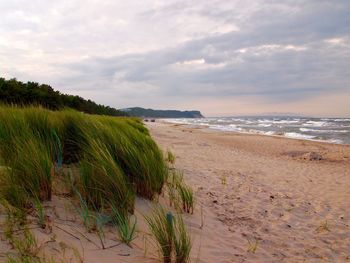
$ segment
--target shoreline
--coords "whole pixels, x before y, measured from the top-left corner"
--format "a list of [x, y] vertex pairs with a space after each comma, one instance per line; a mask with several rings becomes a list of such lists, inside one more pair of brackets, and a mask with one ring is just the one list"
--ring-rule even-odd
[[207, 130], [208, 132], [212, 131], [224, 133], [242, 134], [249, 135], [253, 135], [264, 136], [280, 138], [296, 140], [307, 141], [323, 143], [335, 145], [339, 145], [350, 146], [350, 143], [338, 143], [330, 141], [324, 140], [311, 139], [301, 138], [295, 138], [277, 134], [268, 134], [256, 132], [248, 131], [233, 131], [210, 128], [209, 125], [204, 125], [188, 124], [184, 123], [172, 122], [166, 119], [158, 119], [158, 122], [162, 122], [170, 124], [187, 126], [190, 128], [200, 129]]
[[223, 132], [205, 128], [159, 121], [146, 124], [151, 134], [163, 151], [170, 150], [176, 155], [176, 169], [183, 171], [186, 181], [193, 187], [197, 205], [194, 216], [189, 222], [196, 225], [203, 212], [205, 220], [203, 229], [194, 231], [196, 240], [200, 237], [200, 262], [345, 262], [350, 259], [350, 212], [348, 208], [350, 177], [350, 146], [305, 140], [295, 140], [279, 136], [261, 136], [257, 134], [247, 134], [232, 132]]

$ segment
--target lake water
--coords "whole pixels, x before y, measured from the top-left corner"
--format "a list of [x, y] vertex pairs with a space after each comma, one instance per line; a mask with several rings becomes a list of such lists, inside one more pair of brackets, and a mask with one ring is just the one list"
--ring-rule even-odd
[[211, 129], [226, 131], [228, 131], [272, 135], [279, 135], [291, 138], [323, 141], [340, 144], [350, 144], [350, 118], [319, 118], [297, 117], [267, 117], [252, 116], [248, 117], [221, 117], [211, 118], [189, 119], [165, 119], [169, 122], [193, 125], [205, 126]]

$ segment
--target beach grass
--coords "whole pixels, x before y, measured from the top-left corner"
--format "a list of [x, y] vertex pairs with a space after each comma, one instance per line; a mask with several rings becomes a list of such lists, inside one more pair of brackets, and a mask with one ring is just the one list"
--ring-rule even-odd
[[173, 221], [174, 217], [171, 213], [167, 213], [162, 207], [158, 207], [153, 210], [151, 215], [146, 217], [146, 221], [148, 222], [149, 228], [156, 241], [162, 255], [163, 263], [170, 263], [172, 258], [173, 248], [174, 230]]
[[194, 196], [192, 188], [184, 182], [183, 175], [184, 174], [180, 171], [174, 169], [169, 172], [167, 182], [168, 193], [169, 197], [170, 205], [175, 207], [177, 210], [182, 209], [184, 212], [189, 213], [193, 213], [194, 207]]
[[38, 225], [43, 229], [45, 229], [46, 225], [46, 217], [45, 210], [42, 203], [38, 200], [34, 200], [34, 207], [36, 211], [36, 215], [38, 219]]
[[36, 200], [42, 201], [51, 200], [52, 194], [52, 181], [59, 169], [64, 165], [73, 165], [79, 167], [79, 175], [70, 180], [74, 186], [75, 192], [79, 192], [90, 210], [111, 210], [110, 202], [122, 213], [133, 213], [135, 194], [139, 195], [145, 198], [152, 199], [160, 194], [167, 177], [167, 167], [161, 151], [150, 136], [148, 131], [139, 119], [133, 118], [120, 118], [105, 116], [84, 114], [73, 110], [52, 111], [37, 107], [30, 107], [0, 106], [0, 166], [0, 197], [15, 207], [22, 208], [32, 207]]
[[35, 260], [40, 250], [37, 239], [35, 237], [30, 231], [28, 228], [25, 228], [23, 232], [20, 236], [13, 236], [9, 241], [15, 250], [18, 254], [18, 258], [20, 259], [20, 262], [26, 262], [29, 260]]
[[185, 263], [189, 261], [190, 253], [192, 246], [191, 238], [186, 227], [184, 222], [181, 216], [177, 214], [175, 221], [175, 232], [174, 242], [175, 258], [175, 262], [178, 263]]
[[166, 161], [170, 163], [170, 164], [174, 164], [176, 159], [175, 155], [169, 150], [167, 150], [166, 159]]
[[182, 183], [183, 181], [183, 174], [177, 170], [173, 169], [169, 171], [169, 172], [166, 185], [167, 185], [168, 195], [170, 206], [174, 206], [177, 209], [181, 209], [181, 204], [180, 197], [178, 191], [178, 185]]
[[135, 216], [134, 219], [133, 223], [131, 223], [131, 220], [129, 216], [119, 212], [118, 210], [114, 208], [113, 211], [113, 215], [112, 219], [115, 226], [116, 226], [119, 236], [120, 240], [127, 245], [131, 247], [131, 243], [136, 237], [136, 223], [137, 221]]
[[[169, 169], [167, 162], [171, 164], [175, 163], [175, 156], [168, 151], [166, 158], [139, 119], [91, 115], [68, 109], [54, 112], [40, 107], [30, 107], [0, 106], [0, 203], [7, 215], [6, 237], [10, 240], [20, 256], [8, 259], [12, 261], [22, 260], [22, 254], [29, 254], [28, 260], [35, 260], [37, 243], [32, 234], [26, 230], [26, 214], [35, 211], [39, 227], [46, 228], [46, 212], [43, 206], [44, 202], [52, 200], [53, 186], [63, 182], [65, 188], [69, 189], [70, 197], [74, 198], [77, 210], [88, 232], [96, 232], [104, 249], [104, 226], [111, 222], [116, 226], [120, 240], [130, 246], [136, 235], [136, 217], [133, 217], [136, 195], [154, 201], [162, 192], [164, 184], [173, 190], [173, 198], [174, 206], [188, 213], [193, 212], [193, 190], [184, 182], [182, 173], [174, 169]], [[191, 247], [191, 240], [181, 216], [168, 213], [162, 208], [156, 208], [150, 217], [145, 218], [160, 248], [164, 263], [171, 262], [173, 257], [177, 263], [188, 263]], [[25, 229], [20, 241], [13, 233], [19, 229]]]
[[178, 185], [178, 191], [181, 199], [183, 211], [187, 213], [189, 213], [193, 214], [194, 206], [194, 197], [192, 188], [184, 183]]
[[247, 252], [253, 253], [253, 255], [256, 251], [258, 247], [259, 243], [259, 239], [255, 238], [253, 239], [247, 239], [248, 243], [248, 247]]
[[320, 224], [316, 229], [316, 232], [320, 233], [321, 232], [330, 232], [330, 225], [327, 219], [326, 221], [325, 221], [321, 223]]
[[166, 210], [160, 206], [155, 208], [154, 208], [151, 215], [146, 217], [146, 221], [148, 222], [149, 228], [156, 241], [160, 251], [162, 255], [162, 259], [164, 263], [171, 263], [174, 256], [176, 263], [185, 263], [189, 261], [189, 259], [191, 248], [191, 238], [185, 225], [181, 215], [174, 215], [170, 212], [166, 212]]

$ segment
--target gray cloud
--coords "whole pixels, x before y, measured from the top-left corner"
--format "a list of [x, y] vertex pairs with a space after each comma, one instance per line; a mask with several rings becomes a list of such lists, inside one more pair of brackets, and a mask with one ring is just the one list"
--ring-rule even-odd
[[76, 93], [116, 107], [141, 106], [177, 108], [185, 102], [190, 103], [203, 98], [229, 98], [236, 99], [242, 96], [260, 97], [262, 101], [291, 103], [320, 96], [324, 94], [338, 94], [350, 91], [350, 15], [350, 1], [279, 1], [275, 0], [261, 1], [174, 1], [164, 5], [156, 1], [134, 1], [126, 3], [114, 1], [59, 1], [49, 4], [45, 1], [33, 1], [28, 7], [21, 1], [0, 2], [0, 7], [4, 14], [0, 19], [0, 67], [6, 76], [49, 83], [64, 92]]

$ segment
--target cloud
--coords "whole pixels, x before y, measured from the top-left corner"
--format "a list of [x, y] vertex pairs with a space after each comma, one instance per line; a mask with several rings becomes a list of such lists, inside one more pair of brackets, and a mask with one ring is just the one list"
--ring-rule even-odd
[[[49, 83], [64, 92], [79, 94], [103, 103], [118, 107], [138, 106], [176, 108], [194, 104], [209, 115], [215, 111], [206, 107], [207, 103], [197, 104], [201, 101], [216, 100], [215, 104], [229, 100], [236, 102], [243, 98], [275, 105], [298, 105], [303, 101], [308, 101], [330, 94], [347, 94], [350, 89], [350, 75], [348, 71], [350, 64], [350, 2], [345, 0], [331, 1], [288, 1], [267, 0], [245, 2], [239, 1], [170, 1], [127, 1], [90, 1], [33, 1], [27, 7], [24, 1], [2, 1], [0, 7], [4, 14], [0, 19], [0, 69], [6, 76]], [[315, 114], [327, 115], [326, 109], [315, 107]], [[350, 114], [339, 108], [339, 115]]]

